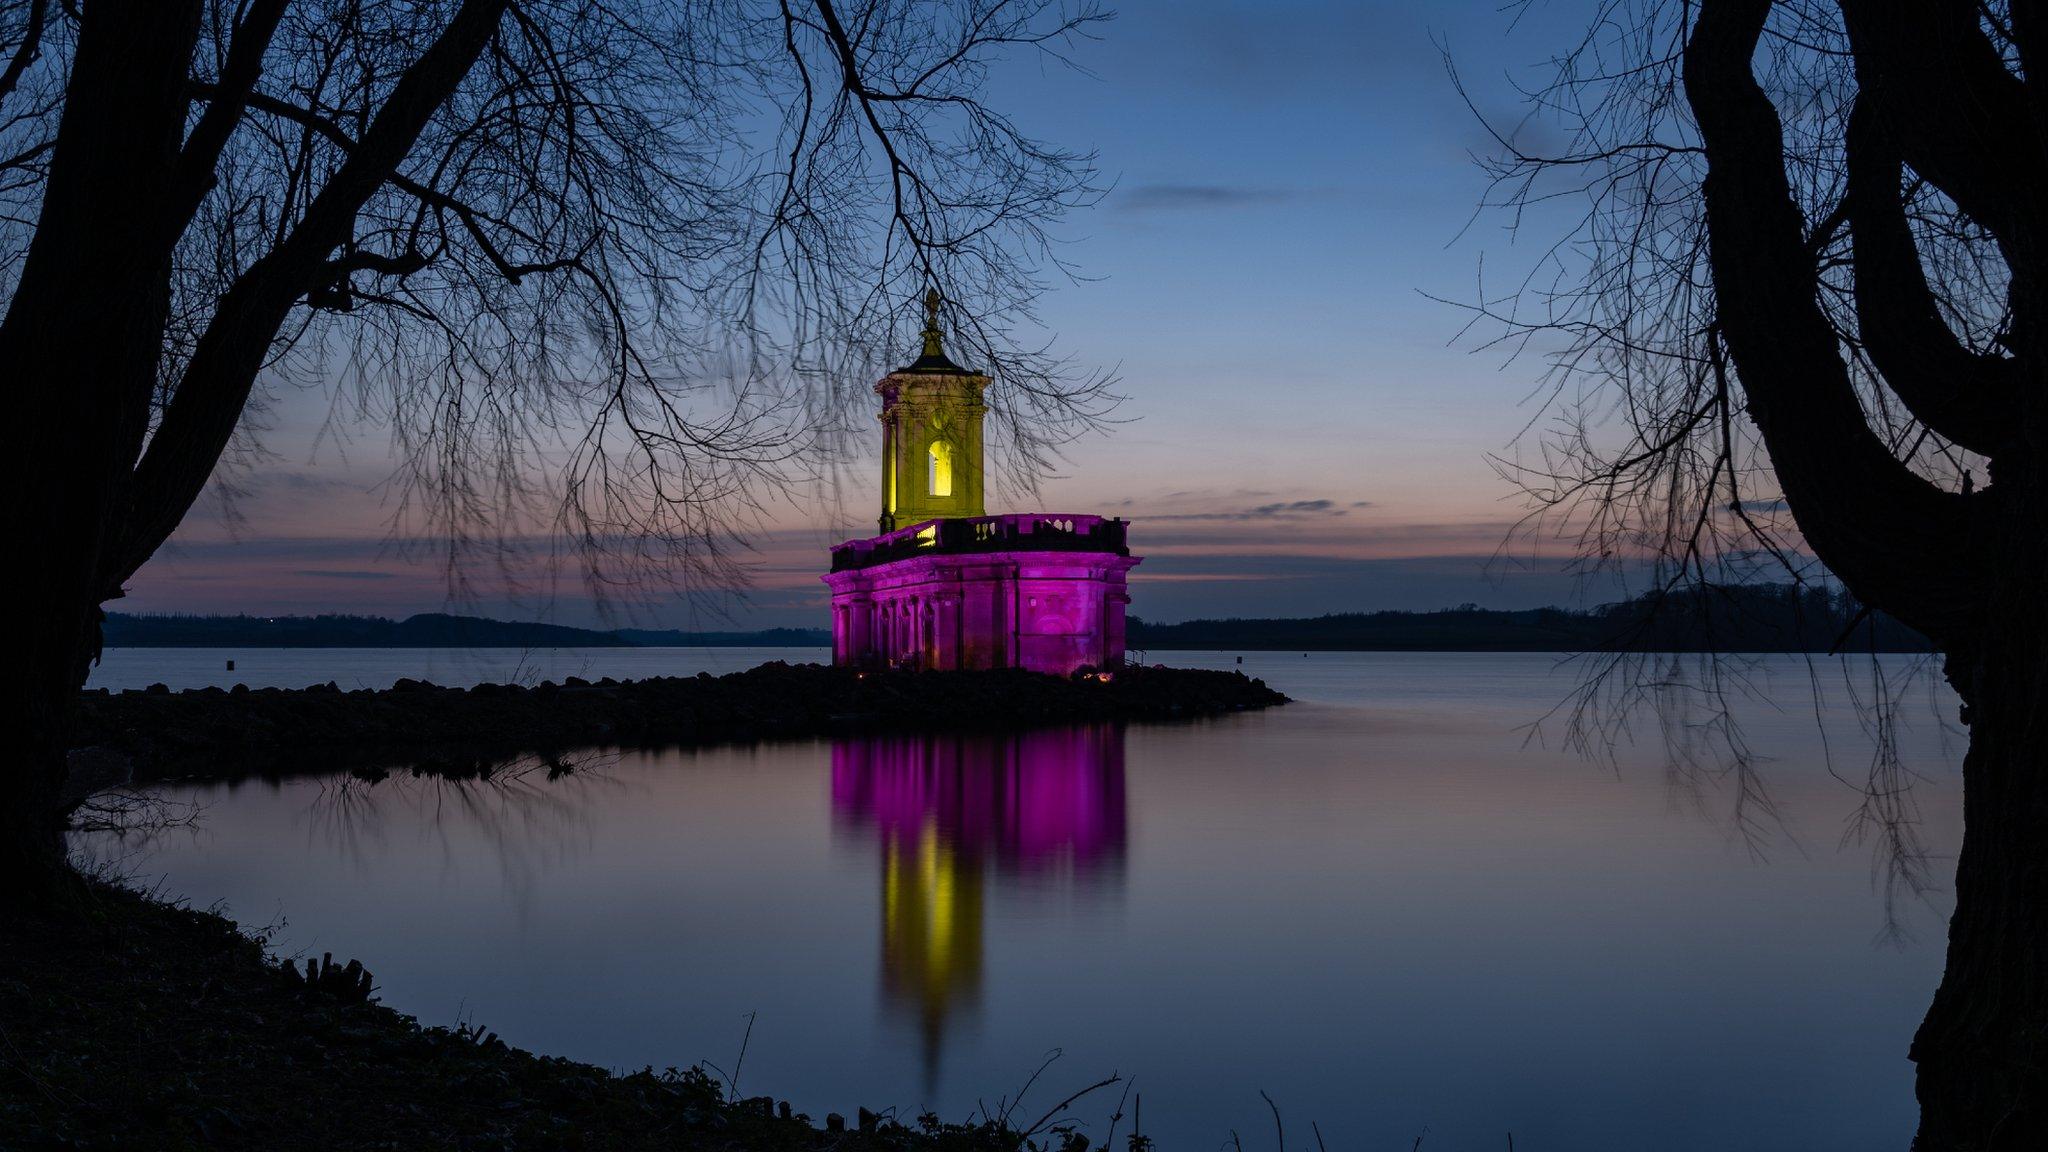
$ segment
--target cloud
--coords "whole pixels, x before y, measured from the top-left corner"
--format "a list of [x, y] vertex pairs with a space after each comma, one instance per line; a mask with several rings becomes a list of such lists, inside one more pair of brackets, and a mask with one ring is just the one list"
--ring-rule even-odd
[[273, 485], [303, 492], [326, 493], [341, 491], [361, 491], [363, 484], [337, 476], [320, 475], [305, 471], [275, 471], [264, 473], [252, 478], [252, 489]]
[[319, 579], [366, 580], [388, 580], [397, 578], [395, 573], [383, 571], [321, 569], [299, 569], [292, 572], [294, 576]]
[[1114, 207], [1128, 211], [1226, 210], [1278, 203], [1294, 198], [1299, 193], [1289, 190], [1262, 187], [1209, 184], [1153, 184], [1134, 187], [1117, 195], [1112, 202]]
[[1606, 578], [1588, 579], [1573, 573], [1566, 558], [1509, 570], [1471, 554], [1427, 554], [1380, 558], [1220, 551], [1181, 553], [1147, 550], [1146, 561], [1131, 573], [1132, 614], [1157, 622], [1216, 617], [1297, 617], [1382, 610], [1433, 610], [1467, 602], [1508, 609], [1554, 605], [1583, 606], [1621, 598], [1626, 588]]
[[1315, 498], [1267, 503], [1244, 509], [1146, 515], [1142, 518], [1148, 521], [1196, 521], [1241, 522], [1302, 518], [1343, 516], [1352, 508], [1369, 507], [1371, 502], [1353, 502], [1348, 508], [1329, 498]]
[[[1383, 608], [1434, 608], [1471, 601], [1499, 608], [1613, 599], [1606, 589], [1583, 597], [1569, 572], [1570, 550], [1498, 563], [1499, 546], [1512, 525], [1506, 521], [1390, 522], [1378, 511], [1353, 511], [1371, 501], [1248, 486], [1178, 491], [1170, 497], [1139, 497], [1122, 510], [1133, 522], [1131, 546], [1145, 561], [1133, 572], [1137, 614], [1158, 621], [1204, 616], [1304, 615]], [[703, 588], [708, 602], [683, 602], [652, 586], [645, 601], [621, 600], [630, 621], [598, 612], [571, 571], [552, 576], [540, 567], [541, 541], [507, 573], [484, 561], [452, 584], [441, 552], [417, 552], [382, 537], [253, 537], [237, 542], [181, 539], [151, 562], [121, 606], [123, 611], [248, 612], [270, 615], [343, 611], [402, 617], [418, 612], [444, 610], [583, 625], [720, 626], [816, 625], [827, 617], [828, 594], [820, 579], [831, 543], [873, 528], [816, 526], [765, 528], [748, 536], [752, 586], [744, 591]]]
[[1344, 510], [1337, 508], [1335, 501], [1320, 498], [1264, 504], [1250, 510], [1248, 516], [1258, 518], [1302, 514], [1323, 514], [1344, 515]]

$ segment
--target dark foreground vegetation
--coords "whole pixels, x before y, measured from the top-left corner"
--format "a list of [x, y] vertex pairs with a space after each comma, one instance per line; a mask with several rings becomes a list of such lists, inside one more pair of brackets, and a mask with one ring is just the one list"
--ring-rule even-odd
[[[58, 923], [33, 916], [0, 924], [0, 1147], [30, 1149], [835, 1149], [1017, 1150], [1040, 1111], [959, 1124], [878, 1118], [860, 1109], [851, 1123], [829, 1115], [821, 1127], [772, 1098], [732, 1099], [724, 1085], [696, 1070], [613, 1074], [601, 1068], [512, 1049], [481, 1027], [429, 1028], [374, 1002], [368, 974], [349, 966], [295, 967], [267, 958], [263, 944], [216, 915], [177, 908], [116, 887], [92, 884], [77, 911]], [[1029, 1143], [1059, 1147], [1061, 1113], [1046, 1117]]]
[[1304, 619], [1221, 619], [1162, 624], [1131, 618], [1127, 635], [1136, 649], [1565, 652], [1616, 650], [1680, 652], [1933, 652], [1928, 639], [1883, 613], [1867, 611], [1848, 595], [1826, 589], [1785, 585], [1753, 585], [1686, 589], [1585, 609], [1490, 610], [1468, 605], [1431, 612], [1390, 611], [1340, 614]]
[[775, 662], [721, 677], [581, 680], [459, 689], [404, 679], [388, 690], [343, 690], [332, 684], [296, 689], [95, 690], [81, 694], [76, 744], [144, 779], [169, 775], [275, 775], [423, 760], [431, 770], [457, 774], [482, 770], [507, 756], [603, 746], [652, 746], [829, 734], [875, 728], [929, 730], [1194, 717], [1285, 703], [1287, 697], [1236, 672], [1130, 667], [1107, 676], [1058, 677], [1021, 671], [860, 673], [847, 669]]

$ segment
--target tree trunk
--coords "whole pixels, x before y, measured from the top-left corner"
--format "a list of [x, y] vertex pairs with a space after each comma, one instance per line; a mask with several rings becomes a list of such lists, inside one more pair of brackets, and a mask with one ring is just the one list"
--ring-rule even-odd
[[30, 629], [29, 643], [10, 655], [3, 715], [15, 737], [17, 767], [0, 798], [0, 892], [0, 906], [10, 915], [64, 904], [77, 890], [77, 878], [68, 865], [64, 835], [65, 815], [60, 804], [77, 695], [83, 683], [97, 635], [97, 609], [82, 603], [84, 596], [74, 591], [63, 604], [27, 602], [16, 610], [39, 619]]
[[84, 13], [40, 214], [0, 329], [0, 373], [15, 407], [0, 425], [0, 452], [15, 478], [0, 498], [7, 536], [29, 550], [12, 568], [20, 589], [11, 606], [21, 622], [0, 675], [0, 717], [15, 744], [0, 776], [0, 903], [35, 903], [69, 888], [58, 809], [71, 718], [97, 638], [98, 603], [120, 591], [106, 579], [102, 559], [128, 477], [144, 441], [169, 305], [170, 256], [178, 233], [150, 192], [167, 186], [175, 169], [184, 121], [184, 88], [202, 7], [194, 0], [97, 0]]
[[[1917, 1093], [1922, 1115], [1915, 1152], [2048, 1148], [2048, 626], [2048, 612], [2037, 597], [2027, 606], [2005, 597], [2012, 614], [1997, 614], [1983, 657], [1967, 661], [1951, 657], [1950, 674], [1964, 698], [1972, 736], [1964, 764], [1964, 840], [1956, 871], [1956, 901], [1943, 980], [1909, 1053], [1918, 1066]], [[2039, 560], [2013, 582], [2039, 588]]]

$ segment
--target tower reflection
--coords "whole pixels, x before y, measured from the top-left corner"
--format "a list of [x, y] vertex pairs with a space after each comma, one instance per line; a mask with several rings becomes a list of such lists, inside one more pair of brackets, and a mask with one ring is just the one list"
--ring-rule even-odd
[[1120, 879], [1126, 843], [1123, 729], [1115, 724], [998, 735], [869, 736], [836, 741], [832, 750], [832, 803], [838, 825], [879, 842], [881, 873], [881, 987], [888, 1009], [913, 1020], [921, 1034], [926, 1085], [933, 1084], [949, 1019], [978, 1002], [983, 973], [985, 908], [992, 876], [997, 889], [1092, 888]]

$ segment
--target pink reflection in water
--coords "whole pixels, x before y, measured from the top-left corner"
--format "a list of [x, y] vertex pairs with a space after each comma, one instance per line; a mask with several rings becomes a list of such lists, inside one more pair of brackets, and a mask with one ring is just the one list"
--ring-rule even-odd
[[1089, 879], [1120, 866], [1126, 843], [1123, 730], [1107, 725], [1002, 735], [879, 736], [838, 741], [832, 748], [832, 804], [839, 823], [862, 832], [872, 829], [879, 841], [882, 895], [881, 983], [884, 1003], [915, 1020], [922, 1035], [926, 1085], [934, 1083], [947, 1022], [957, 1009], [972, 1007], [979, 998], [984, 955], [983, 925], [987, 875]]
[[1126, 834], [1123, 731], [1113, 725], [999, 735], [881, 736], [836, 742], [832, 750], [832, 808], [842, 823], [873, 828], [885, 840], [914, 835], [928, 825], [957, 852], [1007, 868], [1039, 870], [1064, 861], [1083, 872], [1122, 857]]

